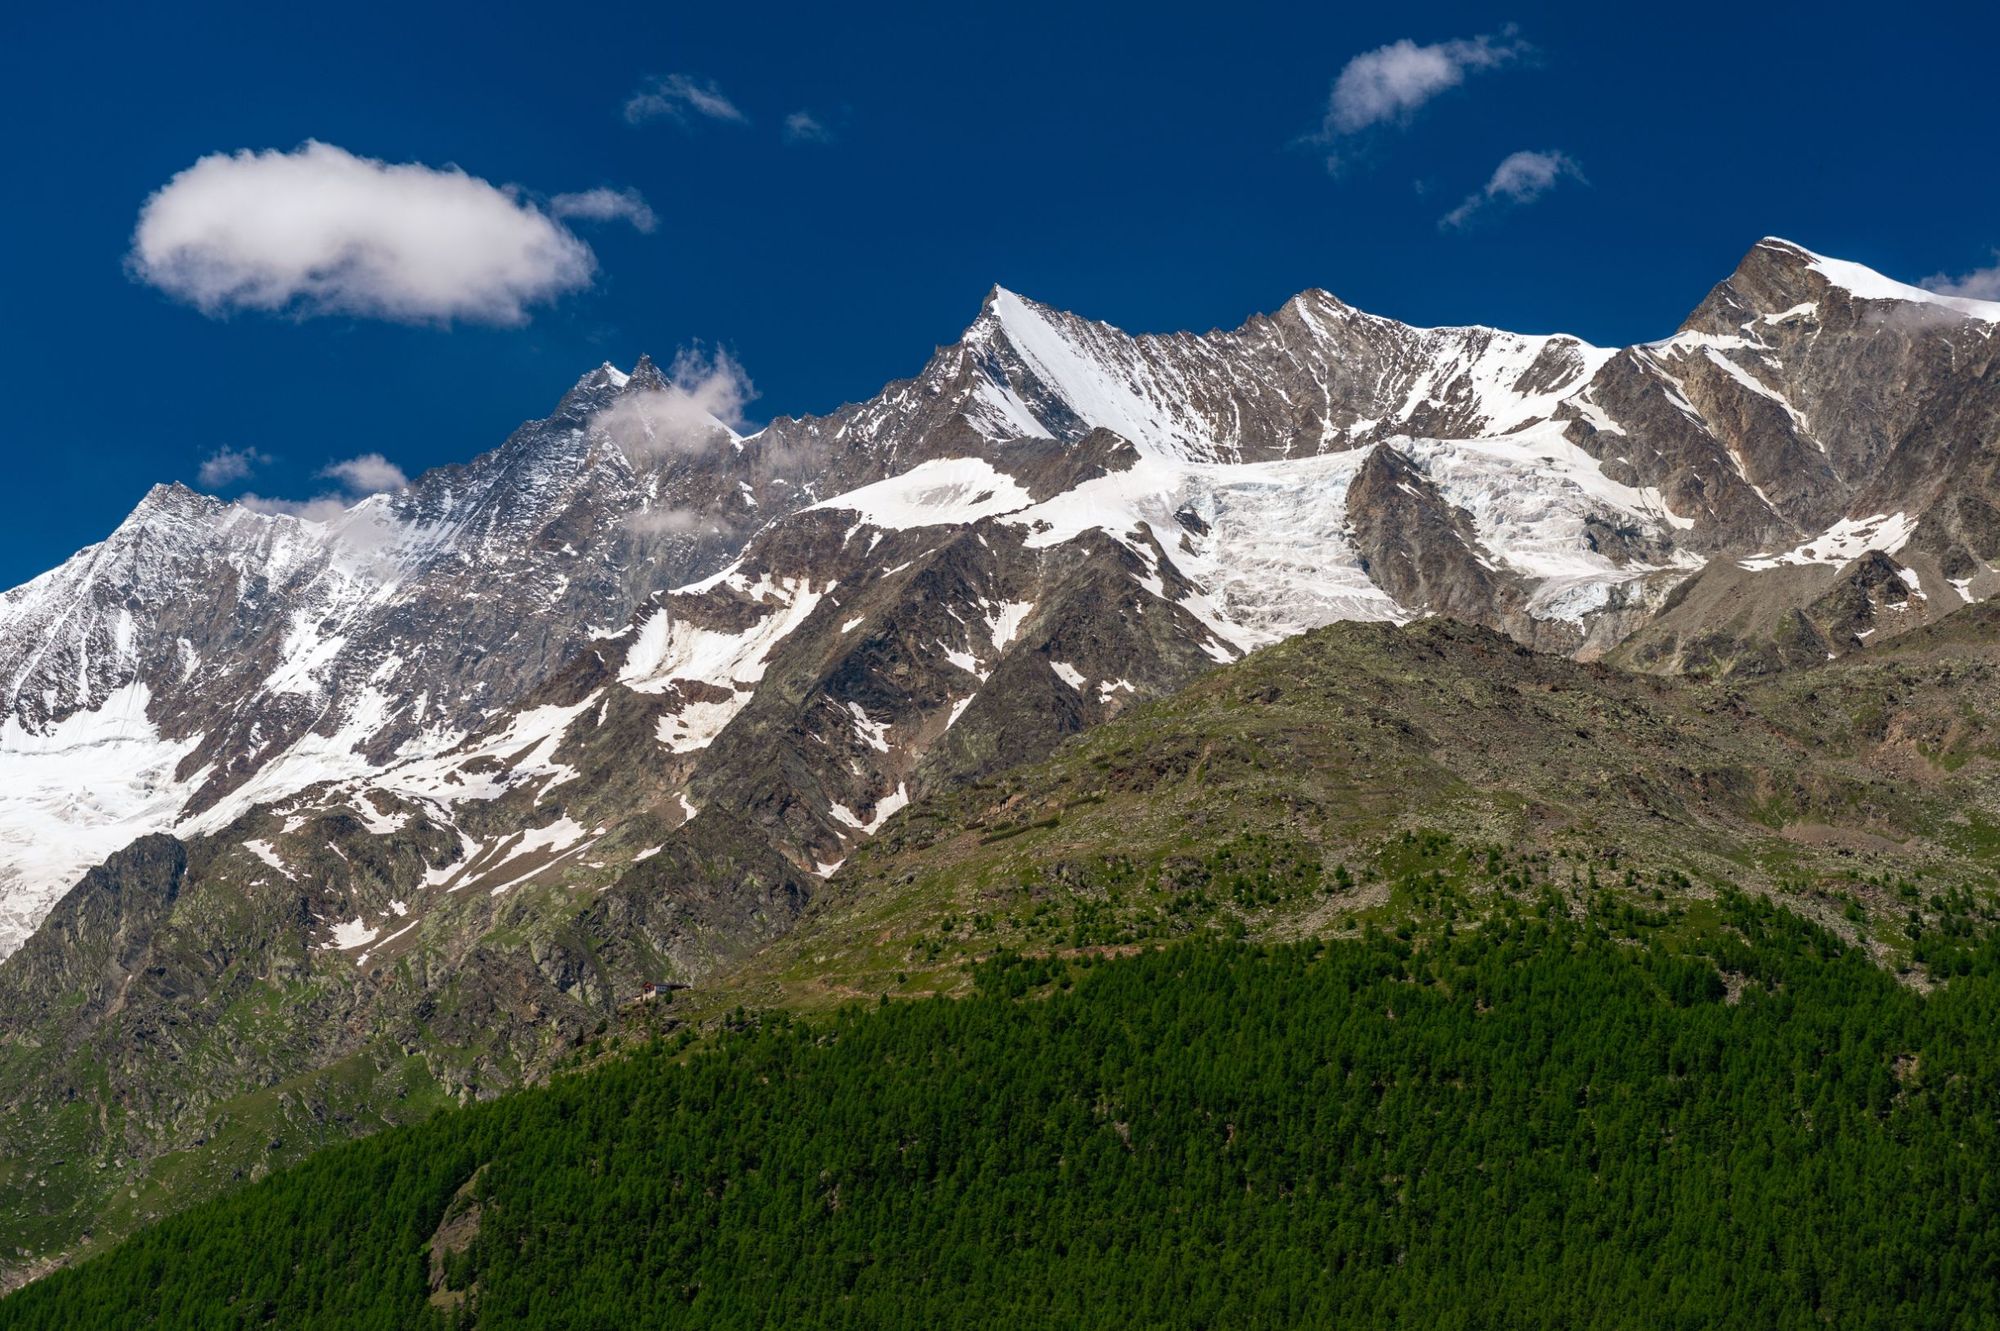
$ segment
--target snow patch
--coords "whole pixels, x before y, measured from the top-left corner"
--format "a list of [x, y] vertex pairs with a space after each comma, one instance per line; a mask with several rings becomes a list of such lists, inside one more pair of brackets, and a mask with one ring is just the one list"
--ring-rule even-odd
[[1033, 498], [1012, 478], [981, 458], [954, 458], [925, 461], [910, 470], [814, 505], [813, 510], [852, 511], [865, 524], [888, 530], [905, 530], [930, 526], [967, 524], [1027, 507]]
[[1746, 570], [1760, 571], [1778, 567], [1816, 564], [1840, 566], [1872, 550], [1891, 555], [1901, 550], [1913, 536], [1918, 522], [1916, 517], [1900, 512], [1861, 518], [1843, 518], [1823, 533], [1786, 552], [1751, 556], [1739, 560], [1739, 565]]
[[496, 863], [483, 871], [481, 876], [487, 876], [513, 861], [551, 851], [558, 852], [554, 857], [490, 889], [489, 895], [497, 897], [595, 844], [594, 840], [584, 841], [593, 834], [565, 814], [546, 826], [525, 831], [510, 845]]
[[371, 792], [364, 792], [354, 800], [354, 808], [369, 833], [378, 836], [388, 835], [400, 830], [408, 821], [410, 816], [407, 811], [398, 809], [386, 814], [381, 812]]
[[988, 631], [994, 650], [1000, 652], [1017, 637], [1023, 623], [1035, 606], [1030, 602], [1004, 602], [986, 605]]
[[333, 926], [330, 948], [343, 951], [350, 950], [372, 943], [381, 931], [377, 928], [368, 926], [362, 917], [358, 916], [352, 920]]
[[812, 613], [825, 593], [813, 589], [807, 579], [766, 579], [740, 585], [739, 590], [763, 604], [763, 616], [740, 632], [733, 633], [692, 625], [664, 608], [653, 613], [643, 624], [618, 678], [636, 693], [662, 694], [688, 683], [706, 684], [729, 690], [729, 698], [688, 701], [658, 720], [656, 732], [660, 742], [674, 753], [687, 753], [706, 747], [747, 703], [766, 670], [771, 653]]
[[324, 674], [348, 641], [343, 634], [322, 634], [318, 615], [310, 610], [294, 610], [290, 617], [290, 628], [281, 648], [282, 660], [265, 684], [271, 693], [318, 696], [324, 689]]
[[973, 675], [984, 681], [991, 673], [981, 669], [979, 660], [969, 652], [956, 648], [945, 647], [940, 644], [938, 649], [948, 662], [965, 672]]
[[256, 857], [288, 879], [296, 881], [296, 876], [278, 855], [275, 849], [268, 841], [258, 840], [247, 840], [242, 843], [244, 848], [250, 850]]
[[864, 743], [877, 751], [886, 753], [891, 751], [887, 736], [891, 724], [874, 721], [858, 703], [849, 702], [846, 707], [853, 719], [856, 736]]
[[873, 835], [893, 814], [908, 805], [907, 787], [899, 782], [898, 789], [876, 801], [873, 818], [865, 821], [855, 812], [843, 804], [834, 802], [829, 805], [829, 816], [835, 820], [865, 834]]
[[454, 803], [466, 800], [492, 800], [526, 783], [539, 782], [543, 792], [576, 776], [576, 769], [554, 759], [572, 724], [599, 702], [603, 690], [595, 690], [573, 705], [541, 705], [515, 714], [502, 729], [441, 755], [410, 761], [369, 776], [358, 788], [384, 791], [420, 803]]

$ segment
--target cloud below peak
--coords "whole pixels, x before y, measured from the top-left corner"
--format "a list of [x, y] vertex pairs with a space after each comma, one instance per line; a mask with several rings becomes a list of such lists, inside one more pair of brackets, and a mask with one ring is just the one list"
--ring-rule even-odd
[[724, 350], [705, 356], [698, 350], [684, 350], [677, 355], [663, 386], [626, 393], [592, 418], [590, 428], [607, 436], [634, 465], [668, 456], [695, 454], [728, 438], [745, 424], [744, 409], [758, 394], [743, 367]]
[[1992, 266], [1975, 270], [1955, 278], [1943, 273], [1936, 274], [1920, 282], [1922, 288], [1935, 294], [1975, 300], [2000, 302], [2000, 262]]
[[591, 284], [596, 265], [592, 251], [566, 227], [518, 195], [458, 169], [364, 158], [331, 144], [310, 140], [296, 149], [210, 154], [171, 178], [142, 207], [126, 266], [134, 277], [215, 317], [239, 310], [315, 315], [346, 315], [410, 323], [522, 325], [530, 307]]
[[1524, 205], [1542, 197], [1564, 179], [1587, 183], [1578, 163], [1564, 152], [1523, 150], [1511, 154], [1502, 160], [1483, 187], [1468, 196], [1440, 220], [1439, 227], [1446, 230], [1461, 229], [1483, 210], [1495, 204]]
[[306, 500], [289, 500], [245, 492], [234, 501], [253, 512], [274, 516], [289, 516], [312, 522], [330, 522], [337, 518], [358, 501], [335, 495], [324, 495]]

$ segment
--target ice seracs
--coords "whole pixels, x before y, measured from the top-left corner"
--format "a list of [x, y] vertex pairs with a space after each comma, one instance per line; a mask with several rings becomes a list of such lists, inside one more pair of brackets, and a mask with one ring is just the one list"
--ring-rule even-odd
[[74, 712], [37, 733], [10, 714], [0, 725], [0, 956], [14, 948], [80, 874], [138, 837], [172, 824], [189, 790], [175, 773], [194, 742], [164, 739], [147, 714], [151, 690], [138, 681], [110, 692], [92, 710]]

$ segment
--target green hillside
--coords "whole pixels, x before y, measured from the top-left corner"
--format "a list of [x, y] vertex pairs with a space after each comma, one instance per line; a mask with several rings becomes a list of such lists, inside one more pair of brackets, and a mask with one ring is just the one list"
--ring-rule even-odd
[[[1750, 1005], [1725, 1005], [1703, 1019], [1721, 1022], [1718, 1048], [1741, 1060], [1755, 1094], [1703, 1110], [1727, 1122], [1766, 1103], [1809, 1104], [1824, 1096], [1885, 1132], [1880, 1095], [1896, 1106], [1909, 1102], [1911, 1070], [1938, 1064], [1910, 1058], [1940, 1010], [1960, 1025], [1960, 1060], [1991, 1040], [1988, 989], [2000, 851], [2000, 724], [2000, 652], [1991, 618], [1978, 608], [1865, 656], [1759, 680], [1670, 682], [1527, 652], [1495, 634], [1440, 620], [1409, 627], [1337, 625], [1279, 645], [1209, 675], [1173, 697], [1139, 707], [1068, 744], [1046, 761], [934, 793], [897, 817], [825, 886], [792, 931], [706, 983], [655, 1004], [608, 1004], [598, 1034], [568, 1056], [571, 1066], [593, 1070], [551, 1092], [447, 1114], [414, 1130], [310, 1160], [304, 1170], [153, 1231], [78, 1275], [55, 1278], [0, 1306], [0, 1324], [45, 1307], [88, 1321], [71, 1298], [119, 1309], [111, 1289], [136, 1260], [168, 1275], [161, 1296], [185, 1297], [186, 1325], [310, 1325], [316, 1298], [325, 1298], [326, 1325], [347, 1325], [355, 1298], [382, 1299], [381, 1325], [406, 1325], [412, 1292], [428, 1307], [432, 1271], [420, 1256], [446, 1209], [482, 1165], [479, 1181], [455, 1205], [462, 1211], [486, 1188], [508, 1188], [517, 1168], [553, 1183], [565, 1169], [537, 1154], [545, 1134], [537, 1113], [613, 1114], [619, 1123], [575, 1130], [664, 1133], [659, 1150], [732, 1152], [700, 1165], [701, 1197], [649, 1194], [657, 1169], [637, 1162], [608, 1193], [621, 1209], [603, 1215], [540, 1195], [505, 1204], [509, 1214], [550, 1214], [550, 1230], [510, 1255], [477, 1247], [437, 1269], [454, 1281], [484, 1260], [480, 1325], [617, 1325], [629, 1315], [664, 1316], [616, 1303], [612, 1321], [534, 1322], [508, 1292], [547, 1278], [553, 1289], [594, 1269], [676, 1271], [709, 1325], [754, 1320], [740, 1309], [770, 1305], [778, 1289], [746, 1286], [744, 1266], [773, 1233], [780, 1252], [827, 1242], [892, 1283], [884, 1307], [924, 1307], [908, 1282], [969, 1289], [979, 1263], [923, 1245], [980, 1233], [979, 1246], [1007, 1245], [970, 1225], [962, 1210], [999, 1206], [1037, 1218], [1005, 1243], [1055, 1244], [1066, 1230], [1030, 1196], [1048, 1180], [1033, 1170], [1016, 1179], [1011, 1140], [953, 1137], [976, 1161], [950, 1165], [951, 1193], [932, 1195], [940, 1180], [912, 1183], [925, 1208], [920, 1224], [893, 1209], [868, 1212], [887, 1234], [914, 1225], [892, 1261], [888, 1244], [848, 1235], [855, 1190], [842, 1190], [839, 1211], [804, 1231], [819, 1174], [842, 1156], [835, 1143], [871, 1141], [867, 1111], [883, 1107], [897, 1083], [874, 1084], [840, 1061], [868, 1041], [906, 1039], [938, 1051], [935, 1061], [899, 1061], [927, 1107], [976, 1103], [1001, 1089], [985, 1058], [956, 1043], [973, 1030], [1006, 1046], [993, 1057], [1021, 1061], [1021, 1076], [1048, 1074], [1058, 1080], [1021, 1095], [1053, 1095], [1066, 1078], [1087, 1089], [1105, 1075], [1055, 1046], [1039, 1021], [1078, 1002], [1074, 1017], [1144, 1028], [1151, 1003], [1208, 1002], [1208, 990], [1234, 993], [1228, 1013], [1204, 1018], [1231, 1042], [1200, 1054], [1226, 1068], [1238, 1042], [1268, 1039], [1257, 1059], [1290, 1059], [1279, 1037], [1304, 1018], [1300, 993], [1262, 988], [1269, 969], [1241, 970], [1256, 948], [1323, 949], [1322, 965], [1402, 966], [1411, 954], [1428, 966], [1503, 937], [1552, 977], [1546, 1003], [1520, 1011], [1521, 1026], [1479, 1057], [1505, 1060], [1521, 1040], [1541, 1058], [1577, 1056], [1571, 1027], [1600, 1016], [1598, 989], [1633, 971], [1590, 969], [1624, 957], [1650, 977], [1641, 989], [1706, 999], [1718, 975], [1730, 996], [1756, 993], [1741, 978], [1773, 960], [1717, 962], [1717, 951], [1742, 944], [1726, 922], [1777, 903], [1786, 911], [1782, 963], [1837, 989], [1841, 1023], [1893, 1044], [1890, 1083], [1849, 1081], [1821, 1042], [1792, 1048], [1793, 1028], [1748, 1026]], [[0, 1190], [30, 1237], [66, 1179], [84, 1176], [109, 1200], [95, 1210], [104, 1244], [134, 1230], [129, 1208], [170, 1211], [258, 1178], [279, 1157], [270, 1144], [315, 1141], [427, 1115], [437, 1098], [377, 1084], [375, 1100], [330, 1098], [304, 1085], [269, 1102], [232, 1104], [227, 1136], [215, 1140], [244, 1162], [237, 1171], [128, 1178], [118, 1164], [46, 1147], [46, 1125], [37, 1125], [39, 1148], [0, 1172]], [[1179, 1194], [1162, 1174], [1132, 1187], [1165, 1189], [1158, 1204], [1174, 1222], [1153, 1215], [1145, 1234], [1124, 1233], [1125, 1203], [1075, 1200], [1076, 1245], [1108, 1224], [1118, 1236], [1104, 1252], [1147, 1252], [1168, 1265], [1191, 1261], [1182, 1222], [1212, 1236], [1220, 1202]], [[1903, 1127], [1882, 1138], [1912, 1147], [1899, 1169], [1943, 1169], [1991, 1139], [1993, 1115], [1973, 1099], [1940, 1158]], [[1076, 997], [1018, 1009], [979, 995], [980, 980], [1013, 983], [1037, 967], [1052, 967], [1080, 985]], [[233, 1258], [208, 1253], [158, 1266], [177, 1243], [221, 1241], [233, 1232], [247, 1253], [290, 1253], [287, 1267], [261, 1273]], [[1189, 1091], [1155, 1068], [1124, 1098], [1133, 1115], [1189, 1105]], [[785, 1124], [791, 1218], [777, 1225], [775, 1203], [754, 1190], [774, 1178], [775, 1124]], [[1634, 1096], [1648, 1097], [1688, 1073], [1641, 1062], [1616, 1073]], [[996, 1301], [1049, 1253], [1037, 1245], [1035, 1256], [980, 1277]], [[1517, 1262], [1521, 1280], [1563, 1281], [1563, 1271], [1506, 1251], [1500, 1234], [1494, 1262]], [[1906, 1260], [1933, 1276], [1977, 1247], [1961, 1233], [1946, 1252]], [[1228, 977], [1200, 980], [1194, 995], [1147, 997], [1150, 985], [1177, 989], [1196, 965], [1223, 968]], [[1841, 1239], [1848, 1267], [1885, 1258], [1879, 1237]], [[1865, 1170], [1850, 1183], [1823, 1179], [1826, 1206], [1870, 1194]], [[1392, 1297], [1376, 1288], [1391, 1276], [1378, 1272], [1360, 1283], [1390, 1306], [1423, 1309], [1414, 1286]], [[1632, 1009], [1634, 1023], [1692, 1021], [1695, 1008]], [[557, 1232], [576, 1237], [555, 1274], [536, 1269]], [[1552, 1071], [1512, 1069], [1482, 1064], [1512, 1085], [1545, 1085]], [[1412, 1140], [1396, 1148], [1434, 1152], [1454, 1137], [1432, 1134], [1413, 1118]], [[330, 1251], [342, 1264], [323, 1269], [318, 1253], [326, 1235], [376, 1235]], [[1335, 1232], [1350, 1221], [1348, 1192], [1323, 1192]], [[800, 1071], [769, 1082], [739, 1079], [771, 1058]], [[1732, 1156], [1702, 1169], [1797, 1171], [1763, 1156], [1747, 1167]], [[1333, 1022], [1332, 1057], [1356, 1035], [1331, 1008], [1312, 1019]], [[1639, 1190], [1677, 1188], [1655, 1142], [1646, 1155], [1662, 1172]], [[1273, 1224], [1269, 1243], [1286, 1244], [1297, 1221], [1262, 1216], [1240, 1224]], [[184, 1271], [212, 1269], [222, 1284], [203, 1288], [176, 1284]], [[1182, 1160], [1200, 1157], [1198, 1138], [1160, 1137]], [[1286, 1111], [1316, 1123], [1337, 1109], [1299, 1101]], [[1061, 1138], [1043, 1142], [1053, 1158], [1071, 1159], [1084, 1145]], [[667, 1068], [719, 1042], [723, 1050], [684, 1073]], [[624, 1236], [614, 1256], [595, 1252], [603, 1225]], [[1254, 1315], [1212, 1305], [1213, 1324], [1236, 1324]], [[374, 1183], [349, 1195], [342, 1170], [361, 1169]], [[1492, 922], [1534, 917], [1533, 939]], [[594, 1290], [557, 1299], [562, 1307], [597, 1306]], [[1475, 1044], [1500, 1027], [1483, 1017], [1466, 1031]], [[1931, 1198], [1939, 1206], [1982, 1205], [1950, 1192]], [[1769, 1255], [1775, 1283], [1798, 1260]], [[669, 1112], [697, 1087], [699, 1113]], [[852, 1103], [842, 1098], [849, 1076], [869, 1086]], [[829, 1276], [802, 1269], [795, 1277], [817, 1291]], [[914, 1003], [935, 995], [964, 999], [963, 1008]], [[1068, 1303], [1020, 1304], [1053, 1319]], [[1447, 1095], [1423, 1113], [1447, 1117], [1455, 1100]], [[1785, 981], [1770, 990], [1788, 1003], [1802, 996]], [[1839, 953], [1839, 961], [1802, 959], [1800, 949]], [[1028, 1298], [1085, 1299], [1052, 1287]], [[850, 1010], [886, 1004], [888, 1012], [857, 1019]], [[711, 1248], [703, 1235], [727, 1235], [735, 1248]], [[1238, 1110], [1225, 1098], [1212, 1109], [1228, 1121]], [[1470, 982], [1444, 980], [1442, 992], [1457, 996]], [[877, 1310], [853, 1315], [870, 1326], [888, 1317]], [[826, 1021], [842, 1033], [834, 1044], [821, 1044]], [[690, 1234], [674, 1229], [684, 1217], [703, 1217]], [[1706, 960], [1688, 967], [1675, 959], [1689, 949]], [[592, 1178], [608, 1178], [615, 1165], [604, 1156]], [[1226, 1091], [1230, 1080], [1219, 1073], [1201, 1085]], [[1300, 1275], [1302, 1292], [1349, 1286], [1316, 1284]], [[1605, 953], [1606, 929], [1627, 940]], [[1282, 1149], [1308, 1153], [1313, 1143], [1301, 1138]], [[797, 1307], [818, 1306], [811, 1295], [793, 1292]], [[1539, 1182], [1502, 1196], [1534, 1197]], [[1134, 990], [1113, 976], [1146, 976]], [[898, 1140], [928, 1140], [936, 1125]], [[1032, 958], [1019, 964], [989, 962], [995, 956]], [[377, 1231], [393, 1219], [399, 1229], [386, 1239]], [[1014, 1316], [995, 1303], [988, 1320]], [[1284, 1285], [1261, 1274], [1254, 1288]], [[1942, 1213], [1925, 1224], [1959, 1224]], [[1373, 1175], [1408, 1176], [1400, 1166]], [[1463, 1128], [1478, 1137], [1484, 1118]], [[734, 1207], [755, 1205], [755, 1221]], [[1824, 1123], [1814, 1109], [1801, 1122]]]
[[168, 1222], [0, 1303], [0, 1327], [1263, 1327], [1330, 1326], [1967, 1327], [2000, 1324], [2000, 1048], [2000, 952], [1985, 944], [1951, 984], [1926, 996], [1798, 916], [1734, 894], [1671, 919], [1620, 910], [1573, 920], [1553, 895], [1422, 929], [1278, 947], [1201, 940], [1113, 960], [994, 958], [964, 1000], [851, 1006], [826, 1019], [743, 1021], [711, 1051], [687, 1057], [670, 1041], [553, 1084], [345, 1146]]
[[1868, 655], [1753, 681], [1664, 680], [1530, 652], [1492, 632], [1440, 619], [1407, 627], [1339, 623], [1271, 647], [1075, 739], [1049, 760], [935, 794], [899, 816], [831, 881], [796, 928], [696, 1000], [704, 1015], [733, 1004], [817, 1008], [860, 996], [963, 992], [972, 961], [997, 949], [1120, 948], [1216, 933], [1268, 941], [1350, 934], [1368, 921], [1423, 920], [1492, 898], [1555, 891], [1576, 902], [1607, 895], [1635, 908], [1702, 900], [1728, 888], [1769, 895], [1860, 945], [1881, 964], [1919, 984], [1953, 975], [1966, 946], [2000, 919], [2000, 630], [1983, 606]]

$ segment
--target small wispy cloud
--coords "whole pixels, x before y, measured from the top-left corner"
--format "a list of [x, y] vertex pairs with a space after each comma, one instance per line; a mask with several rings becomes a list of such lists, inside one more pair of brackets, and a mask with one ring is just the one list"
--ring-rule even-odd
[[1509, 155], [1498, 165], [1485, 185], [1470, 195], [1439, 220], [1440, 229], [1458, 229], [1467, 225], [1483, 210], [1493, 205], [1524, 205], [1540, 198], [1566, 179], [1587, 183], [1578, 163], [1566, 154], [1556, 150], [1538, 151], [1523, 150]]
[[831, 143], [834, 138], [833, 131], [823, 120], [806, 110], [799, 110], [786, 115], [782, 128], [782, 137], [786, 143], [798, 145]]
[[653, 78], [627, 100], [624, 109], [625, 120], [635, 125], [664, 117], [685, 124], [693, 117], [743, 124], [748, 123], [748, 116], [727, 97], [713, 80], [698, 80], [686, 73], [674, 73]]
[[200, 463], [197, 474], [199, 482], [203, 487], [211, 489], [227, 486], [246, 479], [259, 468], [273, 461], [268, 454], [251, 447], [239, 448], [223, 447], [210, 455]]
[[[1408, 124], [1420, 108], [1438, 96], [1463, 84], [1470, 73], [1497, 68], [1533, 54], [1534, 47], [1517, 37], [1511, 25], [1498, 34], [1424, 44], [1406, 38], [1355, 56], [1343, 67], [1332, 86], [1317, 142], [1334, 145], [1381, 126]], [[1339, 153], [1328, 154], [1328, 169], [1337, 171], [1343, 161]]]
[[370, 453], [330, 464], [321, 470], [320, 477], [339, 480], [350, 493], [362, 495], [404, 488], [409, 481], [402, 469], [379, 453]]
[[601, 187], [579, 192], [557, 194], [549, 200], [550, 211], [559, 218], [593, 221], [625, 221], [640, 232], [650, 234], [658, 224], [656, 215], [639, 191], [633, 188], [615, 189]]
[[330, 463], [318, 473], [319, 477], [340, 482], [336, 492], [324, 493], [305, 500], [291, 500], [248, 493], [239, 496], [236, 502], [256, 512], [291, 516], [311, 521], [330, 521], [370, 495], [405, 488], [409, 481], [402, 469], [379, 453], [370, 453]]
[[[1957, 278], [1940, 272], [1920, 282], [1922, 288], [1935, 294], [1984, 301], [2000, 301], [2000, 261], [1991, 266], [1974, 270]], [[1996, 254], [1996, 260], [2000, 260], [2000, 253]]]
[[564, 226], [519, 195], [458, 169], [362, 158], [332, 144], [310, 141], [296, 149], [210, 154], [178, 174], [145, 202], [126, 265], [133, 276], [215, 317], [239, 310], [365, 317], [412, 323], [478, 322], [505, 325], [526, 323], [529, 307], [591, 284], [596, 264], [591, 250]]

